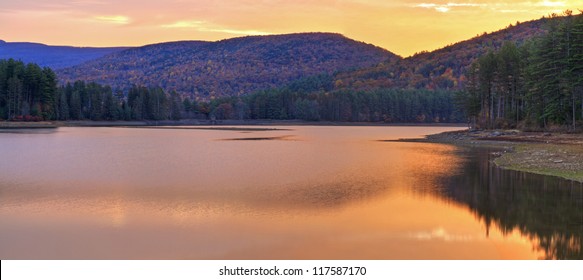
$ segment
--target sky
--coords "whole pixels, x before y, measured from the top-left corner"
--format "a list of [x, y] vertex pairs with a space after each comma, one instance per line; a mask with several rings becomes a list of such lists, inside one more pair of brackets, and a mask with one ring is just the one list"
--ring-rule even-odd
[[583, 9], [583, 0], [385, 0], [325, 0], [317, 1], [299, 0], [295, 1], [279, 0], [234, 0], [222, 1], [198, 0], [0, 0], [0, 39], [10, 42], [37, 42], [52, 45], [91, 46], [138, 46], [160, 42], [184, 40], [198, 40], [213, 41], [234, 37], [305, 32], [331, 32], [340, 33], [355, 40], [373, 44], [405, 57], [421, 51], [429, 51], [473, 37], [484, 32], [492, 32], [516, 23], [540, 18], [545, 15], [570, 9], [578, 13], [578, 9]]

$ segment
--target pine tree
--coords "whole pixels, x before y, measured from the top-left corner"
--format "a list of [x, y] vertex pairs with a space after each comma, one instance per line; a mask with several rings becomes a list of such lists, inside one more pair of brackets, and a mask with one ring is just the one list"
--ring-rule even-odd
[[[583, 15], [579, 15], [573, 20], [572, 31], [572, 51], [571, 56], [570, 67], [571, 74], [573, 78], [573, 104], [577, 96], [579, 96], [580, 110], [580, 120], [583, 120]], [[574, 118], [577, 113], [573, 112]]]
[[49, 68], [44, 68], [42, 71], [42, 77], [41, 79], [42, 83], [41, 88], [40, 99], [42, 114], [43, 119], [47, 120], [56, 118], [56, 112], [54, 111], [55, 105], [56, 96], [58, 91], [57, 88], [57, 78], [55, 73]]
[[58, 119], [61, 120], [68, 120], [70, 117], [69, 109], [69, 105], [67, 101], [67, 96], [65, 90], [60, 90], [59, 104], [58, 111]]
[[19, 78], [15, 77], [11, 77], [7, 82], [7, 95], [8, 119], [13, 119], [20, 114], [21, 109], [20, 107], [21, 103], [22, 91], [22, 84]]
[[170, 118], [173, 120], [179, 120], [182, 118], [181, 113], [181, 105], [182, 103], [179, 96], [178, 95], [175, 91], [172, 91], [170, 95]]
[[69, 109], [70, 119], [76, 120], [80, 120], [84, 118], [82, 112], [82, 108], [80, 92], [78, 90], [74, 90], [71, 94], [69, 105]]
[[106, 93], [104, 95], [103, 108], [102, 112], [101, 119], [111, 121], [118, 120], [119, 118], [119, 111], [117, 103], [110, 89], [108, 89]]

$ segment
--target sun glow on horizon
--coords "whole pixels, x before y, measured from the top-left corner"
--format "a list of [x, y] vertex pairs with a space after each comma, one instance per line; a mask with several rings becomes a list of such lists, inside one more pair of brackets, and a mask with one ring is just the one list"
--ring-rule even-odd
[[81, 1], [63, 0], [47, 1], [33, 0], [0, 2], [0, 39], [7, 41], [26, 41], [57, 45], [90, 46], [137, 46], [166, 41], [193, 40], [215, 41], [239, 36], [281, 34], [307, 32], [329, 32], [340, 33], [350, 38], [379, 46], [403, 56], [408, 56], [421, 51], [436, 49], [452, 43], [468, 39], [478, 34], [499, 30], [518, 21], [523, 22], [569, 9], [575, 11], [583, 8], [581, 1], [569, 0], [418, 0], [397, 0], [391, 1], [369, 0], [275, 1], [228, 0], [211, 2], [199, 0], [188, 1], [172, 0], [161, 2], [153, 0], [85, 0]]

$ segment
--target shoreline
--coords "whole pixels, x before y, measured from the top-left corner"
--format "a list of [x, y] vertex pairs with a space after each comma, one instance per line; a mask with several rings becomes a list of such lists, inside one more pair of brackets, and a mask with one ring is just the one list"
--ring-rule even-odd
[[59, 125], [53, 122], [18, 122], [0, 121], [0, 129], [44, 129], [57, 128], [60, 126]]
[[513, 130], [475, 131], [461, 130], [428, 135], [423, 139], [402, 139], [398, 141], [411, 142], [420, 142], [449, 144], [461, 146], [499, 148], [502, 152], [493, 153], [496, 157], [492, 162], [500, 168], [537, 174], [560, 177], [565, 179], [583, 183], [583, 134], [539, 133], [529, 133]]
[[160, 121], [92, 121], [85, 120], [79, 121], [30, 122], [12, 122], [8, 121], [0, 122], [0, 129], [8, 128], [13, 129], [24, 128], [46, 128], [69, 127], [141, 127], [148, 128], [182, 126], [263, 126], [269, 125], [272, 126], [388, 126], [427, 126], [432, 127], [436, 126], [455, 127], [465, 127], [465, 124], [459, 123], [396, 123], [374, 122], [344, 122], [322, 121], [283, 120], [206, 120], [188, 119], [186, 120], [172, 121], [168, 120]]

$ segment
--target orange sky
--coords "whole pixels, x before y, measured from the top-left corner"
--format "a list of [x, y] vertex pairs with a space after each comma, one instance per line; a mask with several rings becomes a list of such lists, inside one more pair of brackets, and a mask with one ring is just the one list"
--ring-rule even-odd
[[1, 0], [0, 5], [0, 39], [11, 42], [20, 41], [40, 42], [53, 45], [96, 46], [135, 46], [166, 41], [187, 40], [216, 40], [240, 36], [320, 31], [341, 33], [353, 39], [374, 44], [403, 56], [408, 56], [423, 50], [431, 50], [472, 37], [478, 34], [498, 30], [518, 21], [537, 19], [544, 15], [569, 9], [576, 11], [583, 8], [582, 0], [370, 0], [324, 0], [320, 1], [250, 0], [209, 1], [204, 0]]

